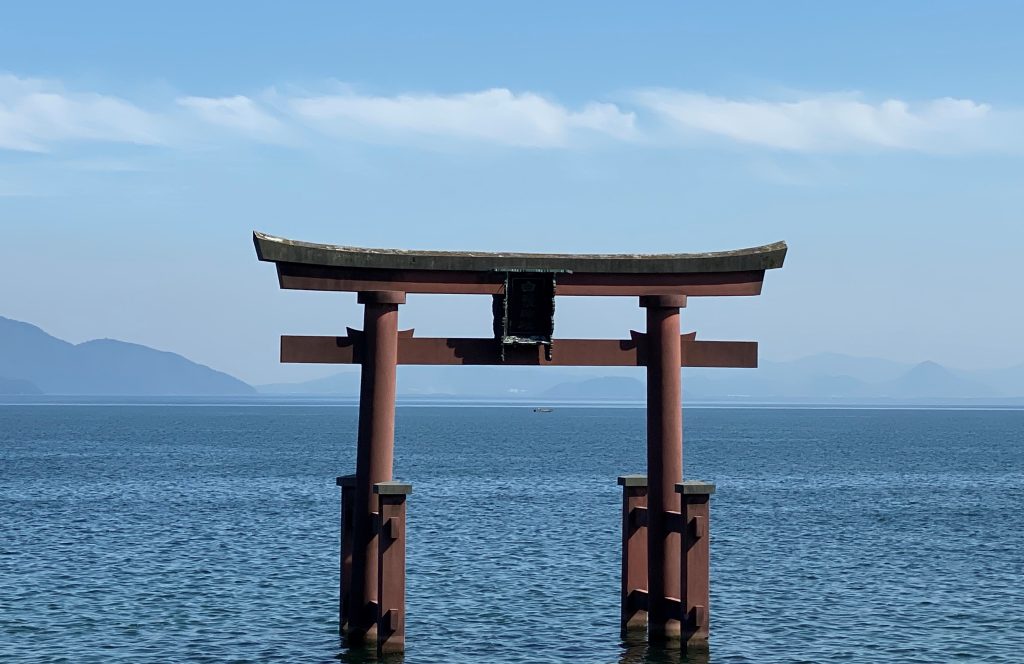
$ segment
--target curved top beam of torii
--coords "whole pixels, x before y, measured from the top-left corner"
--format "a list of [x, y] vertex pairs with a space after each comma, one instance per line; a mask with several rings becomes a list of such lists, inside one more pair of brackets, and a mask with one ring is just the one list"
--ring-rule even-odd
[[701, 296], [755, 295], [760, 293], [765, 270], [782, 267], [787, 250], [785, 242], [738, 250], [718, 252], [666, 254], [549, 254], [425, 251], [362, 248], [302, 242], [254, 232], [253, 239], [258, 259], [276, 264], [281, 287], [288, 289], [342, 291], [396, 290], [410, 293], [499, 294], [504, 286], [504, 275], [509, 272], [530, 271], [557, 273], [558, 295], [628, 296], [678, 294]]
[[366, 248], [304, 242], [277, 237], [254, 231], [253, 236], [258, 257], [261, 261], [293, 263], [327, 267], [402, 270], [454, 271], [497, 271], [518, 270], [615, 274], [685, 274], [723, 272], [757, 271], [782, 267], [787, 250], [785, 241], [756, 247], [718, 252], [655, 254], [559, 254], [407, 250]]

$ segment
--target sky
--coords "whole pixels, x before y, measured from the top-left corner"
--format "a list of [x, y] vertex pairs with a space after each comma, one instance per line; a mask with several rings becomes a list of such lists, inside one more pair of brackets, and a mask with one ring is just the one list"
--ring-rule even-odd
[[[16, 3], [5, 8], [0, 33], [0, 315], [33, 323], [73, 343], [107, 336], [172, 351], [254, 383], [300, 380], [333, 372], [331, 367], [278, 365], [280, 334], [341, 334], [362, 319], [354, 294], [279, 291], [272, 265], [257, 262], [250, 232], [352, 246], [501, 251], [650, 253], [725, 250], [786, 240], [790, 248], [784, 269], [769, 272], [760, 298], [691, 298], [682, 325], [705, 339], [758, 340], [764, 359], [783, 360], [826, 351], [974, 369], [1024, 363], [1022, 258], [1024, 243], [1024, 39], [1024, 3], [934, 0], [927, 2], [686, 2], [350, 3], [334, 2]], [[419, 295], [401, 309], [401, 324], [429, 336], [490, 335], [489, 298]], [[559, 298], [556, 336], [624, 338], [644, 322], [634, 299]]]

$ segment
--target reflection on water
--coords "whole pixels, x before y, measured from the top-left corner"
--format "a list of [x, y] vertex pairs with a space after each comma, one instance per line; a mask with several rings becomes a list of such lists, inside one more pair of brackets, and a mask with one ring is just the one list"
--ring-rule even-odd
[[[617, 664], [710, 664], [710, 657], [708, 651], [684, 653], [676, 649], [648, 645], [646, 638], [636, 634], [619, 643], [620, 653]], [[340, 651], [335, 659], [346, 664], [404, 664], [406, 657], [404, 653], [390, 654], [380, 656], [371, 648], [346, 648], [342, 642]], [[524, 657], [524, 661], [546, 661], [542, 653], [538, 651], [536, 660], [531, 660], [528, 655]], [[412, 643], [413, 657], [417, 646]], [[585, 662], [590, 660], [580, 660]]]
[[617, 663], [622, 664], [709, 664], [710, 660], [709, 652], [705, 651], [684, 653], [677, 649], [672, 649], [648, 645], [645, 639], [638, 635], [634, 638], [630, 638], [620, 644], [621, 653]]
[[406, 660], [404, 653], [389, 653], [385, 655], [378, 655], [374, 649], [365, 647], [351, 648], [347, 648], [342, 640], [340, 652], [336, 655], [335, 659], [346, 664], [403, 664]]
[[[711, 660], [708, 651], [683, 653], [678, 649], [674, 649], [648, 645], [645, 639], [637, 638], [619, 643], [620, 654], [617, 660], [618, 664], [709, 664]], [[372, 648], [346, 648], [343, 643], [335, 659], [346, 664], [404, 664], [406, 657], [403, 653], [379, 656]], [[524, 661], [546, 661], [542, 653], [538, 652], [536, 660], [530, 660], [530, 656], [524, 656]], [[415, 656], [416, 647], [414, 643], [411, 647]]]

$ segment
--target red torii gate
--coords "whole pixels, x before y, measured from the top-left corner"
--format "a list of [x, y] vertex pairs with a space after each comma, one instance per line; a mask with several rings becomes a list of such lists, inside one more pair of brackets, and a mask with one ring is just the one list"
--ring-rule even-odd
[[[766, 270], [782, 267], [787, 249], [784, 242], [736, 251], [689, 254], [627, 255], [585, 255], [457, 252], [368, 249], [300, 242], [253, 232], [258, 260], [275, 263], [281, 289], [355, 291], [364, 307], [363, 331], [348, 329], [346, 336], [281, 336], [281, 362], [360, 364], [361, 374], [356, 474], [337, 478], [342, 494], [340, 628], [352, 645], [375, 643], [379, 652], [403, 651], [405, 631], [405, 504], [412, 485], [392, 480], [396, 378], [398, 364], [443, 365], [641, 366], [647, 367], [647, 475], [625, 475], [618, 479], [623, 488], [622, 631], [647, 628], [649, 640], [692, 648], [707, 647], [709, 619], [709, 499], [715, 485], [683, 479], [681, 387], [680, 367], [757, 367], [757, 342], [697, 341], [695, 333], [680, 336], [680, 312], [689, 297], [759, 295]], [[492, 295], [494, 338], [419, 338], [398, 328], [398, 308], [410, 293]], [[646, 311], [646, 331], [622, 340], [562, 339], [552, 338], [555, 293], [559, 296], [635, 296]]]

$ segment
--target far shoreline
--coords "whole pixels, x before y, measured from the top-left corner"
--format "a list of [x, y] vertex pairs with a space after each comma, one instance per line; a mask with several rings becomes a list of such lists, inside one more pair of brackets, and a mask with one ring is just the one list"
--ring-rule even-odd
[[[0, 395], [0, 407], [278, 407], [317, 407], [358, 408], [358, 397], [351, 396], [267, 395], [240, 396], [170, 395]], [[921, 410], [944, 411], [1024, 411], [1024, 399], [989, 400], [972, 403], [954, 400], [880, 402], [876, 401], [794, 401], [686, 400], [684, 395], [684, 405], [689, 409], [764, 410]], [[552, 408], [556, 413], [558, 409], [645, 409], [646, 403], [640, 400], [593, 399], [589, 400], [559, 400], [492, 398], [470, 399], [448, 396], [399, 396], [395, 405], [399, 408]]]

